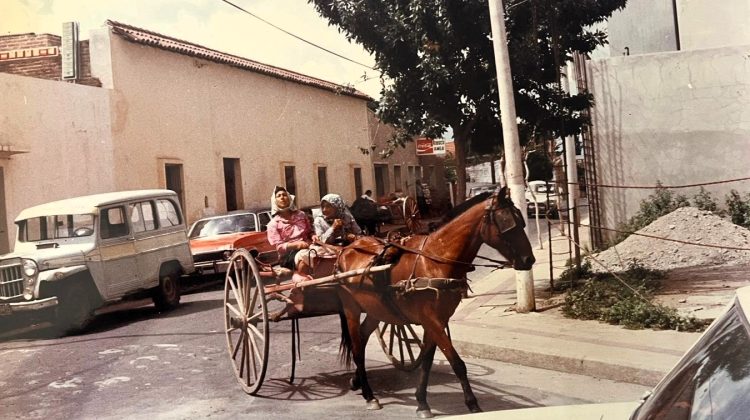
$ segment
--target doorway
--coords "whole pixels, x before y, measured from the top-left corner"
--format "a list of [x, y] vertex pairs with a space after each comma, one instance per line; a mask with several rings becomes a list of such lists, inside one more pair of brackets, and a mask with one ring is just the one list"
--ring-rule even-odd
[[181, 164], [165, 163], [165, 177], [166, 189], [171, 190], [177, 193], [181, 208], [185, 210], [183, 177], [183, 165]]
[[236, 158], [224, 158], [223, 161], [224, 172], [225, 194], [227, 211], [231, 211], [240, 209], [244, 207], [242, 187], [241, 176], [240, 159]]
[[5, 195], [4, 172], [3, 173], [4, 168], [0, 166], [0, 255], [5, 254], [10, 252], [9, 240], [7, 228], [7, 221], [6, 206]]

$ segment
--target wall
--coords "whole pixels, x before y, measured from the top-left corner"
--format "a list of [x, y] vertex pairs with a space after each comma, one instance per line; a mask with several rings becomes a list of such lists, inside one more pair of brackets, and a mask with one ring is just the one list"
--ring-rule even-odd
[[[386, 166], [388, 173], [388, 184], [385, 192], [387, 197], [389, 193], [399, 190], [407, 194], [414, 196], [416, 195], [414, 188], [417, 175], [409, 179], [408, 167], [421, 167], [416, 155], [416, 143], [412, 142], [407, 142], [404, 147], [396, 147], [391, 155], [385, 158], [379, 153], [389, 148], [388, 143], [395, 133], [395, 128], [380, 121], [374, 113], [368, 112], [368, 124], [371, 142], [376, 147], [371, 152], [372, 164]], [[394, 167], [401, 167], [401, 182], [397, 184], [394, 174]], [[372, 188], [364, 188], [371, 189], [375, 192], [375, 181], [373, 174]]]
[[[599, 184], [653, 186], [659, 180], [665, 185], [680, 185], [747, 177], [750, 158], [750, 59], [750, 46], [612, 58], [589, 62], [589, 82], [596, 104], [592, 114]], [[610, 189], [600, 188], [603, 224], [613, 228], [638, 210], [640, 200], [647, 197], [653, 190]], [[722, 201], [731, 188], [745, 193], [750, 192], [750, 182], [714, 185], [706, 188]], [[696, 193], [697, 188], [677, 191], [690, 197]]]
[[728, 46], [750, 45], [750, 0], [678, 0], [677, 6], [680, 29], [680, 38], [683, 50], [714, 48]]
[[609, 43], [609, 48], [612, 56], [624, 55], [627, 47], [632, 55], [676, 50], [676, 39], [673, 12], [673, 0], [628, 0], [626, 7], [622, 10], [614, 12], [608, 21], [606, 27]]
[[186, 215], [193, 220], [200, 215], [206, 195], [210, 206], [221, 212], [226, 209], [222, 158], [240, 158], [245, 207], [269, 205], [270, 193], [274, 185], [284, 185], [282, 162], [296, 166], [299, 206], [319, 204], [316, 166], [327, 165], [329, 192], [339, 192], [350, 203], [354, 198], [353, 166], [362, 167], [364, 186], [373, 184], [369, 157], [359, 152], [359, 148], [369, 146], [366, 104], [363, 100], [229, 66], [128, 42], [116, 35], [110, 35], [111, 73], [113, 84], [113, 131], [116, 158], [115, 169], [118, 188], [147, 187], [162, 187], [163, 160], [182, 163], [184, 174]]
[[50, 201], [74, 196], [114, 190], [115, 185], [113, 167], [109, 98], [109, 91], [103, 89], [0, 73], [0, 89], [3, 93], [3, 98], [0, 102], [0, 145], [10, 146], [15, 150], [23, 150], [29, 153], [14, 154], [7, 159], [0, 159], [5, 175], [6, 208], [11, 247], [15, 233], [14, 218], [23, 208]]

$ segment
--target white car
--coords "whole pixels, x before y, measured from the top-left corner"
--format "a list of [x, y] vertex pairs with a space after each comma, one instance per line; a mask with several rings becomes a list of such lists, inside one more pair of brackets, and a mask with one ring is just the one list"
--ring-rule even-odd
[[566, 214], [567, 206], [563, 197], [557, 193], [553, 182], [539, 181], [529, 181], [525, 194], [527, 209], [527, 214], [531, 216], [536, 215], [537, 209], [540, 216], [549, 215], [550, 218], [558, 218], [561, 213]]
[[178, 306], [180, 299], [179, 277], [193, 271], [194, 267], [186, 233], [186, 227], [176, 193], [168, 190], [137, 190], [83, 196], [48, 203], [25, 209], [16, 217], [17, 235], [13, 253], [0, 256], [0, 318], [26, 316], [54, 320], [63, 330], [77, 330], [83, 328], [91, 318], [95, 309], [131, 296], [150, 296], [161, 311]]
[[654, 419], [686, 420], [701, 419], [750, 419], [750, 325], [748, 321], [750, 314], [750, 286], [738, 289], [735, 298], [726, 308], [722, 315], [718, 317], [659, 384], [640, 401], [631, 402], [578, 405], [506, 410], [449, 417], [453, 419], [484, 420], [568, 419], [574, 420], [627, 419], [637, 420]]

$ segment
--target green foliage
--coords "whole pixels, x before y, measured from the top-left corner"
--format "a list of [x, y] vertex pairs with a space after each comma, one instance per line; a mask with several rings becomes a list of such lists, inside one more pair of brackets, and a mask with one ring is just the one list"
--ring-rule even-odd
[[529, 172], [528, 180], [531, 181], [540, 180], [544, 181], [552, 179], [553, 175], [553, 165], [551, 160], [545, 153], [529, 153], [526, 162]]
[[662, 187], [661, 183], [657, 181], [657, 186], [654, 192], [648, 198], [641, 201], [639, 211], [627, 221], [619, 226], [618, 230], [623, 231], [627, 233], [620, 233], [615, 237], [614, 244], [621, 242], [629, 236], [631, 232], [637, 231], [648, 225], [660, 217], [670, 213], [678, 208], [690, 206], [689, 200], [683, 195], [677, 194], [666, 188]]
[[719, 213], [717, 201], [713, 197], [710, 192], [706, 191], [702, 186], [699, 191], [693, 198], [693, 203], [695, 207], [701, 210], [710, 211], [715, 213]]
[[731, 218], [732, 222], [740, 226], [750, 229], [750, 194], [746, 194], [744, 200], [736, 190], [731, 190], [729, 195], [726, 198], [726, 202], [728, 213]]
[[659, 287], [664, 274], [659, 271], [647, 269], [633, 260], [627, 270], [618, 275], [626, 283], [624, 284], [612, 274], [606, 273], [590, 274], [590, 278], [579, 288], [567, 294], [561, 311], [568, 317], [589, 320], [597, 320], [636, 329], [650, 328], [661, 329], [673, 329], [683, 331], [699, 331], [707, 325], [704, 321], [689, 317], [680, 316], [675, 309], [652, 303], [653, 294]]
[[[399, 0], [309, 0], [321, 15], [353, 41], [361, 45], [374, 55], [377, 69], [388, 82], [383, 84], [378, 109], [380, 119], [404, 130], [394, 141], [400, 143], [410, 135], [439, 136], [451, 127], [457, 145], [459, 182], [464, 182], [465, 149], [469, 146], [478, 151], [499, 150], [500, 138], [499, 100], [488, 3], [483, 0], [450, 1], [446, 0], [403, 1]], [[588, 122], [583, 112], [592, 102], [592, 96], [586, 93], [571, 96], [560, 89], [558, 70], [576, 51], [587, 54], [606, 42], [606, 34], [589, 29], [592, 24], [605, 20], [615, 11], [624, 7], [626, 0], [559, 0], [549, 1], [517, 1], [506, 7], [506, 24], [514, 86], [517, 115], [528, 136], [522, 142], [543, 138], [552, 138], [579, 133]]]

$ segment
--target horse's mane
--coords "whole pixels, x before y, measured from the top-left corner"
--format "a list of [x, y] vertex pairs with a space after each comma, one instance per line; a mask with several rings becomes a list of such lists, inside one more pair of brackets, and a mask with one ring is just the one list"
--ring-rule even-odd
[[490, 192], [484, 192], [472, 197], [464, 202], [454, 207], [447, 212], [440, 221], [439, 224], [441, 226], [447, 223], [478, 203], [483, 201], [490, 197], [492, 193]]

